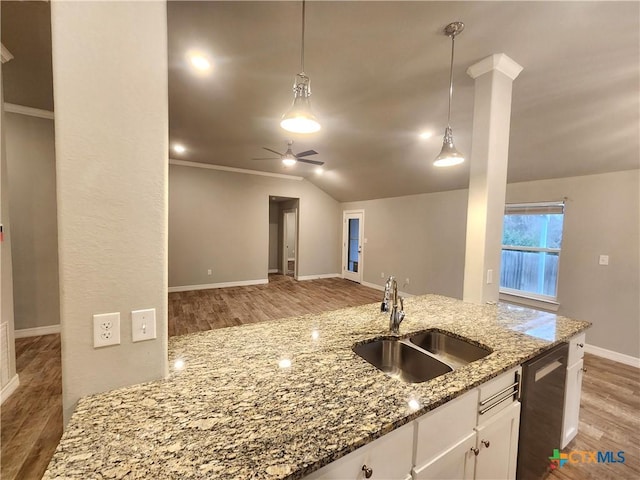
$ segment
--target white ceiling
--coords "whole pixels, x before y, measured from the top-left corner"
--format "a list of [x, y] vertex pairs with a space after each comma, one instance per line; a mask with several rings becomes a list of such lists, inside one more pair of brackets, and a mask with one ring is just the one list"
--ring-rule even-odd
[[[431, 165], [439, 150], [446, 119], [450, 41], [441, 31], [451, 21], [462, 20], [467, 26], [456, 42], [455, 81], [452, 125], [458, 149], [470, 157], [474, 81], [464, 73], [468, 66], [493, 53], [505, 53], [525, 68], [514, 83], [509, 172], [509, 182], [579, 175], [638, 168], [640, 161], [640, 2], [347, 2], [313, 1], [307, 3], [306, 71], [312, 80], [312, 105], [324, 128], [317, 134], [293, 137], [279, 127], [279, 120], [292, 101], [291, 85], [299, 68], [301, 2], [169, 2], [168, 7], [170, 141], [183, 143], [189, 151], [171, 157], [185, 160], [304, 176], [340, 201], [377, 198], [467, 187], [469, 164], [439, 170]], [[294, 152], [315, 148], [326, 165], [325, 175], [316, 177], [311, 166], [299, 164], [286, 171], [278, 161], [256, 161], [251, 158], [268, 156], [262, 145], [284, 152], [286, 139], [294, 139]], [[208, 77], [194, 75], [184, 54], [193, 47], [208, 52], [216, 66]], [[5, 100], [26, 88], [24, 81], [12, 87], [9, 68], [17, 69], [22, 61], [17, 57], [5, 66]], [[5, 35], [7, 14], [27, 6], [6, 8], [3, 1], [3, 41], [15, 55], [11, 35]], [[425, 128], [434, 132], [432, 140], [422, 140], [417, 136]], [[34, 20], [21, 18], [23, 36]], [[40, 100], [28, 106], [47, 108]], [[21, 103], [28, 103], [30, 97], [23, 94]]]

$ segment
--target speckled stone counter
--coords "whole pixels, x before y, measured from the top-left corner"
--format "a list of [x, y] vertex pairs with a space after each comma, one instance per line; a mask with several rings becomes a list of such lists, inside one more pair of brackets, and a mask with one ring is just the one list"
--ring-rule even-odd
[[[507, 304], [479, 306], [444, 297], [428, 295], [405, 300], [406, 318], [400, 328], [401, 336], [427, 329], [437, 329], [467, 338], [494, 351], [489, 356], [430, 381], [411, 385], [385, 375], [351, 351], [355, 343], [388, 336], [388, 314], [379, 313], [379, 303], [302, 317], [210, 331], [170, 338], [169, 358], [172, 371], [169, 378], [87, 397], [79, 402], [44, 477], [50, 479], [298, 479], [427, 412], [504, 371], [581, 332], [591, 324]], [[417, 410], [409, 406], [409, 400], [417, 400], [420, 406]]]

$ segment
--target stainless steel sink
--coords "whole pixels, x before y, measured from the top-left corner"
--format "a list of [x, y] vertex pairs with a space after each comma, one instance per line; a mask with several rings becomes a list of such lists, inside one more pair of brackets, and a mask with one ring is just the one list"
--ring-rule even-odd
[[353, 347], [354, 352], [371, 364], [385, 373], [409, 383], [422, 383], [454, 370], [450, 366], [400, 340], [384, 339], [357, 345]]
[[453, 336], [437, 331], [426, 331], [409, 337], [410, 342], [435, 356], [439, 359], [454, 367], [454, 369], [480, 359], [492, 353], [490, 350]]

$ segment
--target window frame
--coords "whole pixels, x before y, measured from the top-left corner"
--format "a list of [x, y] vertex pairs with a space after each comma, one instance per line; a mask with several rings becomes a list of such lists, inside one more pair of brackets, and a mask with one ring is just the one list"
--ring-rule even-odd
[[[506, 250], [515, 251], [558, 254], [558, 262], [555, 291], [555, 296], [540, 294], [523, 290], [514, 289], [501, 286], [501, 282], [499, 282], [499, 291], [500, 299], [514, 303], [519, 303], [534, 307], [557, 311], [559, 307], [558, 296], [558, 290], [560, 274], [560, 267], [562, 246], [562, 242], [559, 248], [522, 246], [501, 244], [501, 253]], [[562, 223], [563, 228], [562, 235], [564, 239], [564, 227], [565, 201], [521, 203], [505, 204], [505, 210], [503, 219], [508, 215], [563, 214]], [[502, 276], [502, 263], [501, 261], [500, 275]], [[504, 225], [503, 227], [503, 239], [504, 237]]]

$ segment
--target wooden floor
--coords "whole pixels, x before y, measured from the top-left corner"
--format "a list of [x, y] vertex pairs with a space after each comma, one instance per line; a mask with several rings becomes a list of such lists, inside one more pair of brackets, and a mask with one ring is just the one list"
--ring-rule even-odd
[[62, 433], [62, 404], [61, 359], [60, 334], [16, 339], [16, 364], [20, 385], [14, 394], [1, 405], [0, 438], [1, 445], [0, 468], [0, 479], [5, 480], [19, 479], [34, 480], [41, 478], [58, 443]]
[[[62, 428], [60, 342], [59, 334], [15, 340], [20, 387], [1, 407], [1, 464], [0, 479], [5, 480], [36, 480], [40, 479], [59, 440]], [[324, 311], [379, 301], [382, 293], [338, 278], [298, 282], [284, 276], [272, 276], [268, 285], [175, 293], [169, 294], [169, 334], [173, 335]], [[585, 364], [579, 434], [565, 450], [606, 451], [625, 451], [625, 464], [588, 464], [566, 465], [549, 475], [547, 480], [632, 479], [640, 478], [640, 370], [587, 354]]]
[[269, 284], [259, 285], [169, 293], [169, 336], [179, 335], [223, 327], [238, 325], [326, 311], [382, 301], [382, 292], [339, 278], [331, 278], [297, 282], [286, 275], [269, 275]]
[[568, 463], [549, 474], [547, 480], [567, 480], [640, 479], [640, 370], [636, 368], [591, 355], [586, 354], [584, 364], [585, 372], [583, 378], [579, 430], [578, 436], [562, 451], [566, 453], [573, 451], [613, 451], [615, 456], [619, 451], [624, 451], [625, 463]]

